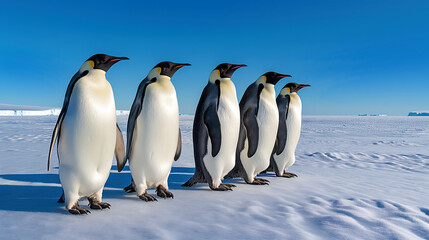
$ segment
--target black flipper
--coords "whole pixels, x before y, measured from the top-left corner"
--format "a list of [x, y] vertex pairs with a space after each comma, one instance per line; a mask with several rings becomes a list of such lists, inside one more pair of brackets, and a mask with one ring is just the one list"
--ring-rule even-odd
[[182, 148], [181, 133], [180, 127], [179, 129], [178, 140], [176, 152], [174, 158], [174, 159], [176, 162], [179, 158], [181, 154]]
[[71, 79], [67, 88], [64, 100], [62, 109], [58, 118], [55, 128], [54, 128], [51, 140], [49, 152], [48, 157], [47, 169], [49, 172], [50, 165], [50, 161], [55, 143], [59, 141], [60, 136], [61, 132], [61, 126], [68, 108], [69, 103], [72, 92], [73, 89], [77, 81], [88, 74], [88, 71], [81, 72], [79, 70]]
[[217, 113], [217, 106], [213, 105], [212, 105], [207, 108], [207, 109], [204, 114], [204, 124], [206, 125], [209, 136], [211, 141], [212, 147], [212, 157], [216, 156], [220, 150], [221, 144], [221, 129], [219, 119]]
[[118, 164], [118, 172], [121, 172], [126, 163], [130, 156], [130, 154], [132, 150], [131, 146], [136, 120], [139, 115], [141, 111], [146, 88], [149, 84], [153, 83], [155, 79], [151, 80], [147, 78], [145, 78], [140, 84], [137, 91], [134, 101], [129, 114], [127, 126], [127, 146], [125, 158], [122, 165], [120, 167]]
[[253, 156], [256, 152], [259, 140], [259, 128], [258, 123], [256, 117], [255, 109], [254, 109], [247, 111], [244, 115], [243, 122], [249, 147], [247, 155], [249, 158]]
[[280, 155], [283, 151], [285, 147], [287, 139], [287, 128], [286, 123], [289, 105], [290, 101], [290, 97], [289, 95], [283, 96], [279, 95], [276, 100], [279, 111], [279, 123], [277, 136], [276, 143], [276, 149], [275, 151], [277, 155]]

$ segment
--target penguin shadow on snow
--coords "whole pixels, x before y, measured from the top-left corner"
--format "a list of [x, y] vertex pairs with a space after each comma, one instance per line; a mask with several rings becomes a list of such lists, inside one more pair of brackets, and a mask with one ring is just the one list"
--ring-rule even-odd
[[[64, 208], [64, 203], [56, 203], [62, 193], [58, 174], [8, 174], [0, 175], [0, 179], [11, 181], [22, 182], [22, 185], [7, 185], [9, 184], [0, 185], [0, 210], [24, 212], [52, 212], [70, 215]], [[109, 202], [109, 199], [126, 199], [125, 195], [135, 195], [123, 191], [124, 187], [128, 186], [131, 181], [131, 175], [128, 166], [125, 167], [123, 173], [118, 173], [116, 166], [112, 166], [112, 170], [106, 183], [103, 193], [103, 199]], [[193, 190], [181, 186], [194, 173], [194, 168], [180, 167], [173, 167], [168, 180], [170, 189]], [[86, 200], [84, 200], [82, 205], [86, 205]], [[53, 186], [50, 184], [58, 184], [58, 186]]]
[[185, 167], [172, 167], [172, 169], [168, 179], [169, 188], [172, 189], [189, 190], [189, 188], [184, 187], [180, 186], [187, 181], [193, 174], [195, 170], [195, 168]]

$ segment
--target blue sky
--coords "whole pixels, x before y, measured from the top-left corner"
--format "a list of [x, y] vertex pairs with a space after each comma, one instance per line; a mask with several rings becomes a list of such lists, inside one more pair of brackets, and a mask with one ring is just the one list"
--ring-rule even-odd
[[294, 76], [278, 83], [277, 92], [289, 81], [312, 84], [311, 88], [302, 89], [300, 96], [303, 102], [303, 113], [309, 115], [354, 115], [364, 113], [381, 113], [391, 115], [404, 115], [413, 110], [429, 110], [429, 1], [355, 1], [164, 1], [160, 3], [144, 1], [127, 1], [117, 4], [110, 2], [73, 1], [69, 3], [58, 1], [18, 1], [2, 2], [0, 12], [0, 103], [12, 104], [61, 107], [69, 80], [87, 58], [97, 53], [128, 57], [132, 60], [119, 63], [109, 70], [107, 77], [113, 88], [118, 109], [130, 109], [139, 83], [156, 63], [163, 61], [189, 62], [193, 66], [180, 69], [172, 79], [177, 91], [180, 112], [193, 114], [203, 88], [207, 83], [210, 71], [218, 64], [224, 62], [248, 64], [247, 68], [240, 69], [233, 76], [239, 100], [249, 84], [266, 71], [275, 71]]

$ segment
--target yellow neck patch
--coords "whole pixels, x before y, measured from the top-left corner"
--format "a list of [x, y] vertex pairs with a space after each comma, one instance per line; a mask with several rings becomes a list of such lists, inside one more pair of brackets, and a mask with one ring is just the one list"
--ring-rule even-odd
[[91, 59], [89, 62], [89, 64], [90, 68], [94, 68], [95, 64]]
[[288, 93], [291, 93], [291, 91], [289, 87], [286, 88], [286, 89]]
[[159, 67], [156, 69], [158, 70], [158, 74], [161, 75], [161, 73], [162, 69]]
[[263, 80], [265, 84], [267, 81], [267, 77], [265, 76], [263, 76]]
[[220, 76], [220, 70], [218, 69], [216, 69], [216, 73], [219, 78]]

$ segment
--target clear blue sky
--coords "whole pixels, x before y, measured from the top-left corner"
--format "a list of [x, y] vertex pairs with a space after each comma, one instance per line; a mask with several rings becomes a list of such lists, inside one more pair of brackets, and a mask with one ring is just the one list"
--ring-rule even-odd
[[312, 84], [311, 88], [303, 89], [301, 93], [304, 115], [354, 115], [362, 113], [382, 113], [390, 115], [404, 115], [413, 110], [429, 110], [429, 1], [338, 1], [162, 1], [123, 1], [120, 5], [105, 1], [98, 3], [90, 1], [72, 1], [66, 4], [59, 1], [3, 1], [0, 8], [0, 103], [12, 104], [61, 107], [68, 82], [84, 61], [96, 52], [128, 57], [132, 60], [119, 63], [109, 70], [107, 77], [113, 88], [118, 109], [130, 109], [139, 83], [156, 63], [163, 61], [189, 62], [193, 65], [182, 69], [171, 79], [176, 87], [181, 113], [194, 113], [199, 97], [212, 69], [219, 63], [226, 62], [248, 64], [247, 68], [239, 69], [233, 77], [239, 99], [248, 85], [266, 71], [274, 71], [293, 75], [293, 79], [280, 80], [277, 91], [290, 80], [300, 83]]

